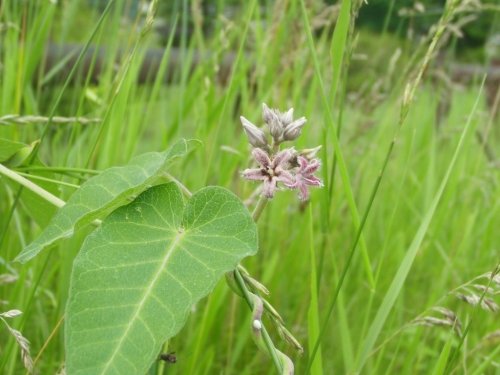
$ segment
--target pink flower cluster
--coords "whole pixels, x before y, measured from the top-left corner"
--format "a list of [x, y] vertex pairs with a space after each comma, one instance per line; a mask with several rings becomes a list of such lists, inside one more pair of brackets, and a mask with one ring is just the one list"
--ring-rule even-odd
[[[320, 147], [299, 152], [292, 147], [279, 151], [279, 146], [282, 142], [295, 140], [300, 134], [301, 130], [307, 120], [303, 117], [293, 121], [293, 108], [285, 113], [269, 109], [264, 103], [263, 108], [263, 117], [272, 138], [272, 146], [268, 143], [266, 135], [262, 130], [243, 117], [241, 119], [244, 129], [253, 148], [252, 155], [259, 165], [258, 168], [247, 169], [242, 172], [244, 178], [263, 182], [262, 195], [271, 199], [281, 184], [290, 189], [297, 189], [299, 198], [304, 201], [309, 199], [309, 186], [322, 187], [323, 185], [320, 179], [313, 174], [320, 168], [321, 162], [315, 156]], [[271, 150], [275, 150], [274, 154]]]

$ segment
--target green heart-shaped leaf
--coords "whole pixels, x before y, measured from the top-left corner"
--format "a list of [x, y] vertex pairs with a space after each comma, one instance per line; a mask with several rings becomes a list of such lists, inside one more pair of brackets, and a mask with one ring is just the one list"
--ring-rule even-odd
[[234, 268], [243, 257], [254, 254], [257, 250], [257, 229], [248, 211], [235, 195], [221, 187], [207, 187], [194, 194], [185, 205], [177, 185], [171, 183], [151, 188], [142, 194], [132, 203], [118, 209], [106, 218], [100, 227], [87, 238], [74, 263], [66, 315], [66, 365], [68, 374], [144, 374], [157, 356], [162, 344], [181, 329], [192, 306], [211, 291], [223, 274]]
[[181, 140], [164, 152], [152, 152], [140, 155], [132, 159], [127, 165], [119, 167], [113, 167], [105, 170], [98, 175], [89, 179], [73, 194], [66, 204], [58, 211], [44, 231], [16, 257], [15, 261], [26, 262], [32, 258], [45, 248], [53, 244], [60, 239], [72, 236], [76, 228], [89, 224], [95, 219], [103, 216], [108, 212], [126, 203], [128, 198], [141, 192], [156, 180], [161, 172], [165, 170], [166, 166], [175, 159], [185, 155], [188, 150], [188, 141]]

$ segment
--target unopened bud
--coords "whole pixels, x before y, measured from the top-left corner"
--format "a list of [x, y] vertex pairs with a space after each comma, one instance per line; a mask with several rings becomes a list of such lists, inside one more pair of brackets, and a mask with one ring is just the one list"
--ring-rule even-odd
[[301, 132], [301, 130], [307, 121], [305, 117], [302, 117], [298, 119], [289, 124], [285, 129], [283, 136], [284, 140], [291, 141], [296, 139], [300, 136]]
[[322, 147], [321, 145], [314, 148], [306, 149], [305, 149], [299, 152], [299, 155], [302, 156], [308, 160], [310, 160], [315, 159], [317, 154], [320, 150]]
[[293, 116], [294, 110], [295, 109], [291, 108], [281, 116], [281, 121], [283, 126], [286, 127], [293, 121]]
[[276, 116], [275, 118], [271, 120], [268, 124], [269, 131], [273, 138], [275, 142], [275, 143], [279, 143], [282, 141], [283, 135], [283, 128], [278, 118]]
[[240, 119], [250, 144], [255, 147], [263, 147], [263, 148], [267, 147], [267, 141], [264, 132], [245, 118], [242, 116], [240, 116]]
[[267, 124], [270, 133], [276, 143], [281, 143], [282, 139], [284, 128], [282, 121], [276, 110], [271, 109], [263, 102], [262, 111], [263, 121]]
[[262, 114], [264, 122], [267, 124], [275, 117], [275, 113], [264, 103], [263, 102], [262, 109]]

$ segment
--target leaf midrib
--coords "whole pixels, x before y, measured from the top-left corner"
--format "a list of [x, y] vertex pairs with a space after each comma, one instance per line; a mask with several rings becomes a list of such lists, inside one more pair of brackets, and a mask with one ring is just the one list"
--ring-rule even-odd
[[127, 326], [124, 333], [115, 347], [115, 349], [103, 368], [102, 372], [104, 375], [112, 364], [116, 356], [120, 351], [125, 340], [130, 330], [137, 320], [146, 300], [148, 299], [152, 291], [158, 280], [162, 274], [172, 254], [186, 234], [186, 230], [182, 232], [178, 232], [170, 246], [157, 270], [149, 283], [147, 288], [142, 298], [136, 308], [134, 313]]

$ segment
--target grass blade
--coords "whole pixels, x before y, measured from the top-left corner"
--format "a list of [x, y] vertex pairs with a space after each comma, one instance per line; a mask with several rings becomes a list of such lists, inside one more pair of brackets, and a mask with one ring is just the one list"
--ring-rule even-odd
[[483, 85], [480, 90], [466, 124], [462, 132], [454, 153], [438, 190], [432, 202], [430, 207], [425, 215], [417, 232], [406, 254], [397, 271], [378, 311], [374, 320], [371, 325], [366, 338], [364, 342], [362, 351], [357, 366], [357, 371], [360, 372], [370, 355], [370, 353], [401, 290], [407, 277], [430, 224], [457, 160], [470, 127], [480, 99]]
[[[309, 347], [313, 347], [319, 336], [320, 324], [319, 317], [318, 294], [316, 263], [316, 256], [314, 239], [312, 207], [310, 204], [308, 209], [309, 233], [310, 267], [310, 290], [311, 298], [308, 311], [308, 340]], [[318, 352], [311, 364], [311, 374], [318, 375], [322, 375], [323, 373], [321, 347], [319, 347]]]

